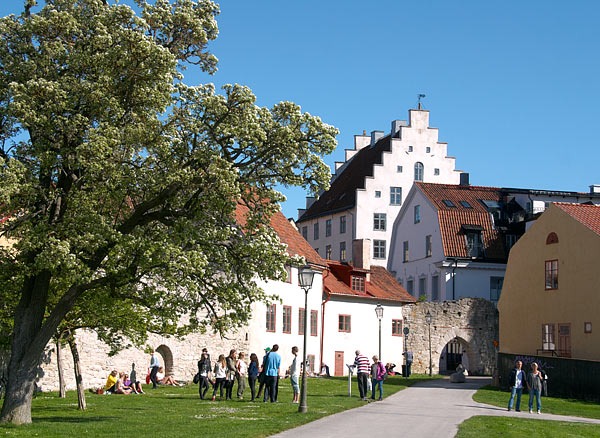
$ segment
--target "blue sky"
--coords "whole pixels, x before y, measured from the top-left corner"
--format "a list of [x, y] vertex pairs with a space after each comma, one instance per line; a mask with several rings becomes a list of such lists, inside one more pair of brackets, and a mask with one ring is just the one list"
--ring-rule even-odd
[[[600, 2], [514, 1], [497, 2], [471, 1], [372, 1], [306, 1], [301, 2], [222, 0], [219, 19], [220, 36], [212, 45], [212, 51], [220, 60], [219, 71], [212, 77], [191, 69], [186, 72], [186, 83], [214, 82], [218, 86], [227, 83], [240, 83], [249, 86], [257, 96], [259, 106], [270, 106], [282, 100], [292, 100], [340, 130], [338, 149], [324, 160], [332, 167], [335, 161], [343, 161], [343, 149], [352, 147], [354, 134], [376, 130], [389, 131], [392, 119], [407, 119], [409, 108], [415, 108], [418, 93], [427, 94], [423, 104], [430, 112], [431, 125], [440, 129], [440, 141], [448, 141], [448, 154], [456, 157], [456, 167], [471, 173], [471, 184], [544, 189], [587, 191], [590, 184], [600, 184], [600, 147], [597, 132], [600, 96]], [[288, 200], [282, 207], [285, 216], [296, 217], [296, 209], [304, 206], [304, 192], [297, 190], [284, 190]], [[20, 12], [22, 0], [3, 0], [0, 4], [0, 15]]]

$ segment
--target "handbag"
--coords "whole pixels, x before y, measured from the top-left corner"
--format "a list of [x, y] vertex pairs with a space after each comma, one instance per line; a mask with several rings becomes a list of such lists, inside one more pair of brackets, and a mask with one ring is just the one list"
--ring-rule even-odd
[[148, 372], [145, 380], [146, 382], [146, 384], [150, 384], [151, 379], [150, 377], [151, 371], [150, 373], [150, 368], [148, 368]]
[[193, 378], [193, 382], [194, 384], [198, 384], [200, 380], [200, 374], [199, 372], [195, 374]]

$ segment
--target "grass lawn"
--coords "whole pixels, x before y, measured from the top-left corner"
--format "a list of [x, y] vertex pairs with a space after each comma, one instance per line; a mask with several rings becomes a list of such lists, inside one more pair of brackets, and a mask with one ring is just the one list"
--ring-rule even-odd
[[[145, 395], [98, 395], [87, 393], [86, 397], [88, 410], [84, 412], [78, 411], [75, 391], [68, 391], [66, 400], [58, 398], [57, 393], [41, 393], [33, 402], [32, 410], [33, 424], [19, 427], [0, 425], [0, 435], [10, 437], [25, 437], [38, 436], [46, 438], [71, 436], [76, 438], [91, 437], [159, 436], [164, 438], [173, 437], [214, 436], [263, 437], [303, 424], [334, 413], [364, 405], [358, 397], [356, 379], [353, 379], [352, 390], [353, 396], [348, 398], [348, 378], [332, 378], [326, 379], [311, 378], [308, 382], [308, 413], [303, 414], [297, 413], [298, 405], [291, 403], [292, 393], [289, 380], [280, 380], [278, 403], [249, 402], [249, 389], [245, 390], [246, 401], [203, 401], [199, 399], [197, 384], [181, 387], [161, 387], [153, 391], [148, 384]], [[384, 384], [384, 396], [388, 396], [415, 383], [431, 379], [426, 375], [414, 375], [407, 379], [397, 376], [390, 376]]]
[[[547, 413], [559, 415], [565, 415], [600, 419], [600, 403], [569, 399], [564, 399], [552, 397], [541, 397], [542, 413]], [[510, 393], [491, 386], [485, 386], [479, 390], [474, 394], [473, 399], [478, 402], [506, 408], [510, 397]], [[527, 412], [528, 410], [528, 394], [524, 393], [521, 400], [521, 410]]]
[[573, 438], [596, 437], [600, 436], [600, 425], [596, 425], [545, 420], [526, 419], [507, 417], [475, 416], [467, 420], [460, 425], [456, 438], [493, 438], [497, 437], [508, 438], [538, 437], [549, 438]]

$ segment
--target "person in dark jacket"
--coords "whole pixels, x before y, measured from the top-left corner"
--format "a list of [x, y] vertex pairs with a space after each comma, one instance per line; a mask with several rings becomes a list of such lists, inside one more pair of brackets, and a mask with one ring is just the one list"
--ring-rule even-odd
[[211, 370], [211, 365], [208, 353], [202, 353], [202, 357], [198, 362], [198, 372], [200, 377], [199, 384], [199, 394], [201, 399], [204, 399], [206, 393], [210, 387], [209, 382], [209, 374]]
[[526, 377], [525, 373], [522, 369], [522, 362], [518, 360], [515, 364], [515, 368], [512, 369], [509, 376], [509, 388], [511, 391], [511, 395], [508, 404], [508, 411], [511, 411], [515, 397], [517, 398], [515, 408], [516, 412], [520, 412], [520, 405], [523, 388], [526, 386]]
[[260, 365], [256, 354], [252, 353], [250, 357], [250, 364], [248, 370], [248, 382], [250, 387], [251, 393], [251, 401], [254, 401], [256, 397], [256, 386], [255, 388], [257, 377], [258, 379]]

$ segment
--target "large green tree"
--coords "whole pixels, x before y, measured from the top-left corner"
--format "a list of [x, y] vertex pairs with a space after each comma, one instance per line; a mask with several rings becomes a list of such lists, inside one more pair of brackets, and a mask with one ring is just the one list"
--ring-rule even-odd
[[[1, 309], [12, 314], [8, 384], [0, 420], [18, 424], [31, 422], [31, 402], [34, 378], [46, 345], [72, 308], [85, 299], [84, 310], [93, 296], [121, 298], [145, 307], [165, 329], [176, 326], [188, 314], [186, 330], [204, 329], [227, 330], [248, 320], [252, 301], [267, 299], [254, 279], [282, 278], [287, 255], [268, 223], [282, 197], [275, 186], [298, 185], [314, 190], [327, 184], [329, 171], [319, 157], [334, 150], [336, 130], [287, 101], [268, 108], [258, 107], [249, 88], [232, 84], [217, 92], [211, 84], [194, 87], [184, 85], [182, 72], [187, 64], [211, 74], [216, 70], [216, 59], [207, 49], [208, 42], [216, 38], [218, 6], [209, 1], [177, 0], [135, 1], [135, 5], [99, 0], [47, 0], [43, 8], [28, 0], [21, 15], [0, 18], [0, 216], [8, 216], [0, 231], [14, 246], [0, 249], [0, 296], [12, 302]], [[237, 218], [239, 204], [246, 206], [244, 219]]]

